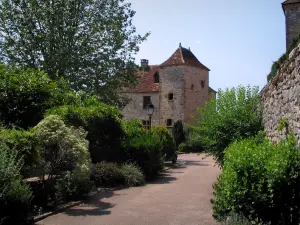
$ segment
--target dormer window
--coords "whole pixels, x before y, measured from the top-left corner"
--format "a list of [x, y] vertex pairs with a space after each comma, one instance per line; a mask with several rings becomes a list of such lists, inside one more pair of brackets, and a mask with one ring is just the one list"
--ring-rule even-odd
[[157, 71], [154, 75], [154, 83], [159, 83], [159, 74]]

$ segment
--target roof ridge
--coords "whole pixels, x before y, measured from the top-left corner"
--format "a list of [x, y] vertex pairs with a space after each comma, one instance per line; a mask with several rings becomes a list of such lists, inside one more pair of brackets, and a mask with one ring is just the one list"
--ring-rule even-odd
[[181, 56], [182, 62], [185, 63], [184, 57], [183, 56], [182, 47], [180, 46], [179, 48]]

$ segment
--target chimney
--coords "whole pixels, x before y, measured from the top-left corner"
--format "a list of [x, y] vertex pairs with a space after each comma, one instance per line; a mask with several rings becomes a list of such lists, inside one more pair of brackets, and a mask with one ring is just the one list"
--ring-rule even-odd
[[149, 66], [149, 64], [148, 66], [149, 60], [145, 59], [141, 59], [141, 66], [144, 71], [147, 71]]

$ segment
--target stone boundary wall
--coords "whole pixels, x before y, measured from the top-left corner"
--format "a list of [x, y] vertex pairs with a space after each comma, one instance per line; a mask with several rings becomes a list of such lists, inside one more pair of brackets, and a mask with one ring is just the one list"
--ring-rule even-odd
[[263, 120], [264, 128], [266, 132], [269, 139], [273, 142], [278, 142], [284, 138], [285, 138], [285, 132], [280, 133], [278, 130], [278, 124], [282, 118], [288, 118], [289, 130], [294, 133], [300, 146], [300, 44], [289, 54], [288, 58], [278, 71], [277, 76], [272, 79], [263, 89], [260, 94], [261, 101], [263, 113]]

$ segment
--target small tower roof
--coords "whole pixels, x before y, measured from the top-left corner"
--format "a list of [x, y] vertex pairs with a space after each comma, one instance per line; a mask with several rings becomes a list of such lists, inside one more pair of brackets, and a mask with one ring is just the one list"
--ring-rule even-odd
[[300, 0], [287, 0], [283, 2], [282, 5], [291, 4], [296, 3], [300, 3]]
[[167, 66], [184, 65], [188, 65], [203, 68], [201, 69], [205, 69], [209, 71], [209, 69], [200, 62], [192, 52], [188, 49], [182, 47], [181, 44], [180, 44], [178, 49], [174, 52], [170, 58], [160, 65], [163, 66]]

